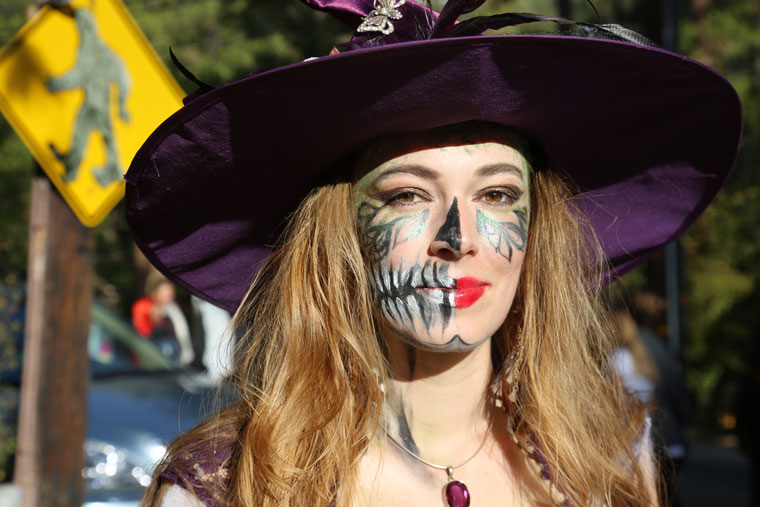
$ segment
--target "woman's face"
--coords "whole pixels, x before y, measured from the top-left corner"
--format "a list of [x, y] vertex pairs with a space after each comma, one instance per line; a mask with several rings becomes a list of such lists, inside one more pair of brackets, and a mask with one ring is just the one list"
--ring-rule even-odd
[[512, 304], [525, 254], [530, 214], [529, 189], [529, 165], [519, 150], [519, 140], [505, 132], [482, 126], [450, 127], [383, 139], [370, 146], [357, 170], [360, 177], [353, 190], [362, 241], [371, 266], [379, 306], [389, 328], [411, 345], [434, 351], [467, 351], [485, 343], [501, 326]]

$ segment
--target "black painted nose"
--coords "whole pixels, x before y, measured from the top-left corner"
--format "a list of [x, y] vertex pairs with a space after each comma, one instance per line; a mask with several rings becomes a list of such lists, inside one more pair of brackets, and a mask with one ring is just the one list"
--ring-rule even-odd
[[447, 214], [446, 219], [438, 231], [435, 237], [435, 241], [445, 242], [451, 250], [458, 254], [461, 250], [461, 243], [462, 239], [460, 223], [460, 217], [458, 207], [457, 198], [455, 197]]

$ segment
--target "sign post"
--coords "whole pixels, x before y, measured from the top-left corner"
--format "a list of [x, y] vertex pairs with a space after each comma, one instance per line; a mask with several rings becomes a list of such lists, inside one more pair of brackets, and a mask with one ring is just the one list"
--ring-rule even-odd
[[21, 487], [22, 506], [74, 506], [83, 504], [82, 485], [83, 449], [86, 427], [86, 400], [89, 369], [87, 349], [93, 276], [92, 259], [94, 231], [83, 226], [44, 176], [36, 176], [32, 183], [28, 264], [26, 326], [16, 461], [14, 481]]

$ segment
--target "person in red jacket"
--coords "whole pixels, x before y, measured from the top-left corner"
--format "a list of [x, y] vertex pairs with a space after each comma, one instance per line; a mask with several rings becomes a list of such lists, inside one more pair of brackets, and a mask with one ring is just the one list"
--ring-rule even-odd
[[165, 354], [175, 359], [181, 367], [191, 363], [195, 355], [192, 346], [187, 320], [176, 302], [174, 284], [157, 272], [152, 272], [147, 279], [145, 289], [146, 296], [136, 301], [132, 307], [132, 322], [138, 333], [145, 338], [155, 340]]
[[167, 324], [171, 325], [166, 319], [166, 305], [175, 302], [175, 293], [173, 284], [158, 272], [152, 272], [147, 279], [145, 289], [145, 296], [137, 300], [132, 307], [132, 322], [138, 333], [145, 338], [150, 338], [156, 332], [174, 334], [173, 330], [166, 330]]

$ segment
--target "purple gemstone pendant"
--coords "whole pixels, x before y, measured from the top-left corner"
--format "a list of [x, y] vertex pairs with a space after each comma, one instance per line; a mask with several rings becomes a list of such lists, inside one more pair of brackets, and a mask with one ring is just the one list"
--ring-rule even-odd
[[448, 482], [444, 489], [444, 497], [449, 507], [468, 507], [470, 504], [470, 494], [468, 489], [464, 483], [453, 478], [453, 466], [448, 466], [446, 470], [448, 474]]
[[465, 484], [456, 480], [454, 480], [446, 484], [445, 491], [445, 495], [446, 501], [449, 507], [468, 507], [470, 504], [470, 494]]

